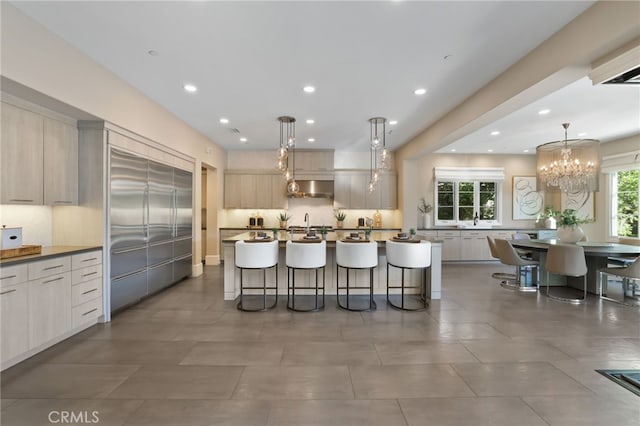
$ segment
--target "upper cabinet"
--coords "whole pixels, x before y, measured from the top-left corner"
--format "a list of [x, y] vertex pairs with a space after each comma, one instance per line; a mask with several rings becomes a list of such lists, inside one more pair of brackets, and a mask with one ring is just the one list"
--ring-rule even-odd
[[235, 171], [225, 173], [224, 190], [224, 208], [231, 209], [252, 209], [256, 208], [263, 209], [275, 209], [286, 208], [287, 204], [286, 191], [286, 183], [280, 173], [255, 173]]
[[296, 172], [323, 172], [332, 171], [334, 168], [334, 150], [301, 150], [295, 149], [295, 168]]
[[384, 172], [380, 174], [380, 180], [376, 188], [373, 192], [368, 192], [368, 184], [370, 177], [370, 171], [362, 170], [364, 171], [336, 171], [334, 179], [334, 204], [336, 208], [353, 209], [397, 209], [397, 203], [396, 197], [397, 189], [397, 179], [395, 173], [389, 172]]
[[59, 205], [70, 205], [78, 203], [78, 129], [72, 124], [47, 117], [7, 103], [2, 103], [2, 132], [1, 149], [2, 153], [0, 177], [2, 189], [0, 202], [4, 204]]

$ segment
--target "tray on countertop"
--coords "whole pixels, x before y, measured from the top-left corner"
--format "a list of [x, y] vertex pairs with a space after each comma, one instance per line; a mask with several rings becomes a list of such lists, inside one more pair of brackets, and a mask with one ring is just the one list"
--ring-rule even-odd
[[18, 248], [6, 249], [0, 250], [0, 259], [5, 259], [29, 255], [40, 254], [42, 250], [42, 245], [24, 245]]
[[340, 241], [347, 243], [368, 243], [372, 241], [362, 238], [355, 239], [347, 237], [343, 239]]
[[270, 238], [260, 238], [248, 239], [244, 240], [244, 242], [249, 243], [259, 243], [270, 242], [274, 241], [273, 238], [269, 237]]
[[392, 237], [391, 240], [395, 242], [410, 243], [420, 243], [421, 240], [415, 239], [411, 239], [409, 238], [403, 239], [395, 237]]
[[319, 243], [326, 240], [319, 238], [311, 239], [307, 238], [302, 238], [300, 239], [292, 240], [293, 243]]

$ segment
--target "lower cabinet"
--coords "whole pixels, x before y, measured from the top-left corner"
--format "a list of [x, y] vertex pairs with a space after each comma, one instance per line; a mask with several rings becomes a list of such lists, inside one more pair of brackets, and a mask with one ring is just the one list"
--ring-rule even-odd
[[436, 231], [430, 230], [423, 230], [418, 233], [424, 237], [436, 239], [442, 241], [442, 261], [484, 261], [495, 260], [492, 256], [488, 245], [487, 236], [494, 238], [511, 239], [515, 230], [488, 230], [484, 231], [480, 230], [440, 230]]
[[0, 268], [1, 340], [1, 352], [2, 369], [7, 368], [73, 334], [96, 323], [103, 311], [102, 281], [102, 250], [98, 250], [66, 256], [62, 256]]

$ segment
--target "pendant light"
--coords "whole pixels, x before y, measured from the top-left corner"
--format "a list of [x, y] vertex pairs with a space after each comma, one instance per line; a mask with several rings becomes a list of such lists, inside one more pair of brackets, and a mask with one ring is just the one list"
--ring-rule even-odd
[[[280, 144], [278, 154], [278, 168], [284, 172], [285, 179], [287, 180], [287, 191], [290, 193], [297, 193], [299, 190], [299, 185], [295, 180], [295, 126], [296, 118], [289, 116], [281, 116], [277, 118], [280, 123]], [[291, 170], [289, 167], [289, 162], [291, 159]]]
[[389, 156], [386, 147], [386, 142], [385, 138], [386, 130], [386, 118], [380, 117], [373, 117], [368, 120], [370, 124], [370, 179], [368, 185], [368, 191], [371, 192], [375, 191], [380, 178], [380, 173], [378, 160], [379, 150], [380, 152], [380, 167], [387, 168], [389, 163]]

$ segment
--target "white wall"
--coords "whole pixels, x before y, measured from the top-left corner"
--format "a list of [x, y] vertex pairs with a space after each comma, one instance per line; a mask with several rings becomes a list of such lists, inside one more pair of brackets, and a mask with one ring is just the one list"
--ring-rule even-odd
[[9, 228], [18, 227], [22, 227], [23, 244], [28, 245], [35, 245], [50, 246], [52, 243], [52, 206], [1, 205], [0, 208], [0, 225], [5, 225]]

